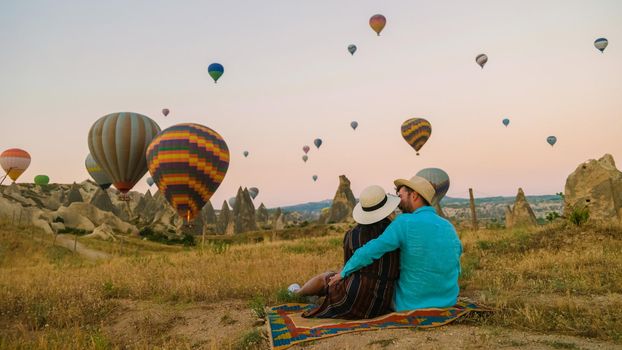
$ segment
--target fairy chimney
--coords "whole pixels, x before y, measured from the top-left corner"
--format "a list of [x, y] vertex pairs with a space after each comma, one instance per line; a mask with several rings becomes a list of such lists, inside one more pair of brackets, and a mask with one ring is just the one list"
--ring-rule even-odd
[[513, 208], [506, 207], [505, 211], [506, 217], [506, 228], [527, 227], [533, 227], [537, 226], [536, 218], [534, 213], [526, 199], [525, 195], [521, 187], [518, 191]]
[[217, 228], [217, 232], [221, 234], [225, 234], [232, 221], [231, 218], [231, 212], [228, 205], [226, 201], [223, 201], [223, 203], [222, 208], [218, 217]]
[[331, 206], [327, 214], [321, 218], [321, 223], [327, 223], [352, 222], [352, 210], [356, 204], [356, 200], [350, 187], [350, 182], [345, 175], [339, 175], [339, 185], [334, 197]]

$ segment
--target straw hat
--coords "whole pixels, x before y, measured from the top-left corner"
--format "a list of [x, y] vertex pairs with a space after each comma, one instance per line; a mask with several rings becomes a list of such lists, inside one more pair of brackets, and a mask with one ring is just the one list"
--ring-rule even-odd
[[375, 185], [364, 188], [361, 194], [358, 203], [353, 210], [353, 217], [356, 222], [360, 224], [371, 224], [379, 221], [390, 215], [398, 206], [400, 202], [400, 198], [394, 195], [387, 194], [382, 187]]
[[394, 181], [395, 187], [405, 186], [416, 192], [426, 199], [428, 203], [432, 203], [432, 200], [435, 194], [435, 190], [431, 183], [423, 177], [418, 176], [414, 176], [409, 179], [411, 180], [402, 179], [398, 179]]

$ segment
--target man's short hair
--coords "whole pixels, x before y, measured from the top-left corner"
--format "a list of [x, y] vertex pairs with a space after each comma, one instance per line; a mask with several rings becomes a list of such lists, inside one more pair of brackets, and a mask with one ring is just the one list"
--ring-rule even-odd
[[[401, 188], [405, 188], [405, 189], [408, 193], [412, 193], [415, 192], [414, 190], [409, 187], [405, 185], [400, 185], [396, 188], [396, 192], [399, 192]], [[421, 199], [423, 200], [424, 204], [424, 205], [429, 206], [431, 205], [425, 198], [418, 193]]]

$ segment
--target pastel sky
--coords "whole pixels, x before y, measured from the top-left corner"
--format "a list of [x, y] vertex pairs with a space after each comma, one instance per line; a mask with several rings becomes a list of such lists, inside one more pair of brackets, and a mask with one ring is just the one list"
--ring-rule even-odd
[[[407, 178], [426, 167], [442, 167], [451, 177], [450, 197], [467, 197], [470, 186], [478, 196], [515, 195], [519, 186], [529, 195], [563, 191], [566, 178], [582, 161], [609, 153], [622, 163], [622, 1], [523, 0], [457, 1], [364, 1], [360, 0], [268, 1], [118, 1], [22, 1], [0, 1], [0, 151], [18, 146], [32, 155], [32, 164], [17, 182], [31, 182], [36, 174], [48, 174], [52, 182], [67, 183], [88, 179], [83, 160], [88, 153], [87, 132], [95, 120], [111, 112], [132, 111], [149, 116], [163, 128], [182, 122], [195, 122], [211, 127], [224, 137], [232, 154], [229, 170], [212, 200], [216, 209], [241, 186], [260, 188], [256, 201], [271, 207], [333, 198], [340, 173], [349, 176], [355, 196], [367, 185], [377, 184], [392, 192], [394, 178]], [[400, 135], [400, 124], [411, 117], [425, 118], [432, 123], [432, 135], [418, 157]], [[377, 12], [387, 16], [387, 25], [379, 37], [370, 29], [368, 19]], [[223, 63], [226, 72], [215, 85], [206, 72], [211, 62]], [[605, 36], [610, 42], [603, 55], [593, 47], [593, 41]], [[490, 59], [483, 70], [475, 63], [475, 56], [485, 52]], [[312, 146], [307, 164], [301, 160], [304, 145]], [[554, 148], [545, 143], [548, 135], [558, 136]], [[352, 57], [345, 48], [354, 43], [359, 49]], [[312, 144], [318, 136], [325, 142], [318, 151]], [[145, 192], [148, 187], [143, 179], [134, 189]], [[163, 107], [172, 110], [166, 119], [160, 112]], [[354, 119], [360, 124], [355, 132], [349, 126]], [[501, 121], [506, 117], [512, 121], [506, 129]]]

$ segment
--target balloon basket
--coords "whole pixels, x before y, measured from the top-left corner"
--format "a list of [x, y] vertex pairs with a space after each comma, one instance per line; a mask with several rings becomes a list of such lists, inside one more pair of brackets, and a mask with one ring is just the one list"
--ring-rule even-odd
[[120, 201], [129, 202], [131, 199], [129, 195], [125, 194], [120, 194], [118, 197], [118, 198]]

